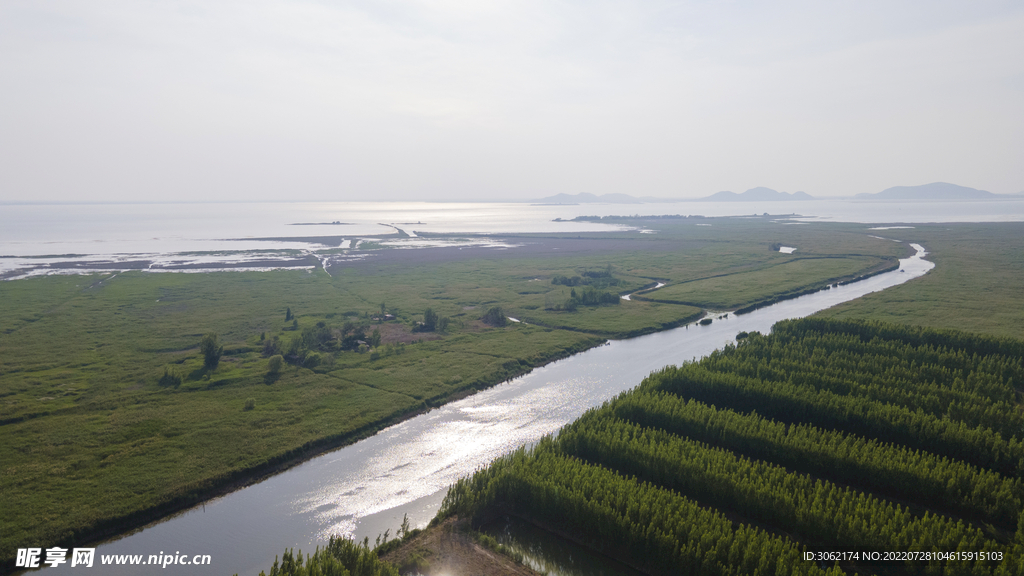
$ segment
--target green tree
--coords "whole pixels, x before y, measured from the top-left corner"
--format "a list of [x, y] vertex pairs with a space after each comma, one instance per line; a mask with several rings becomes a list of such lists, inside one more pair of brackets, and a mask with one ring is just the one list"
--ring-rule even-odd
[[424, 313], [424, 320], [423, 331], [435, 331], [439, 317], [437, 313], [432, 310], [431, 308], [427, 308]]
[[293, 317], [290, 307], [288, 307], [286, 311], [286, 316], [285, 320], [287, 321], [292, 319]]
[[213, 333], [203, 336], [200, 343], [200, 350], [204, 357], [204, 366], [209, 369], [213, 370], [217, 368], [220, 359], [223, 353], [223, 346], [218, 345], [218, 338], [216, 334]]
[[279, 374], [284, 363], [283, 356], [279, 354], [270, 357], [268, 363], [268, 373], [274, 375]]
[[403, 514], [403, 521], [396, 535], [401, 538], [404, 538], [409, 535], [410, 529], [410, 523], [407, 514]]
[[374, 329], [374, 330], [371, 336], [370, 341], [371, 346], [375, 347], [375, 348], [381, 345], [382, 336], [379, 329]]
[[301, 336], [302, 346], [307, 349], [314, 350], [326, 350], [330, 348], [333, 340], [333, 336], [331, 331], [323, 321], [318, 321], [314, 327], [303, 329]]
[[492, 326], [501, 327], [508, 325], [508, 319], [501, 307], [496, 306], [489, 309], [481, 318], [482, 321]]

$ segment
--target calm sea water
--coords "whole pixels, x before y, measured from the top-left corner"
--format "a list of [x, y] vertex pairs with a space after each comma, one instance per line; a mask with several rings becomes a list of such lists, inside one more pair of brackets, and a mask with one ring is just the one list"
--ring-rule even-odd
[[[762, 214], [791, 215], [799, 219], [872, 223], [974, 222], [1024, 221], [1024, 200], [968, 202], [869, 202], [842, 200], [707, 203], [542, 205], [490, 203], [435, 203], [359, 202], [148, 204], [0, 205], [0, 278], [67, 271], [69, 264], [148, 260], [156, 271], [171, 265], [203, 264], [211, 265], [280, 258], [284, 249], [299, 254], [325, 249], [325, 245], [302, 238], [340, 236], [350, 239], [343, 247], [351, 246], [361, 238], [385, 236], [385, 241], [409, 248], [428, 243], [421, 239], [400, 237], [396, 227], [413, 236], [418, 232], [496, 234], [542, 232], [576, 233], [617, 229], [613, 225], [585, 222], [565, 222], [581, 215], [658, 215], [673, 214], [717, 216]], [[289, 240], [264, 241], [257, 238], [277, 238]]]

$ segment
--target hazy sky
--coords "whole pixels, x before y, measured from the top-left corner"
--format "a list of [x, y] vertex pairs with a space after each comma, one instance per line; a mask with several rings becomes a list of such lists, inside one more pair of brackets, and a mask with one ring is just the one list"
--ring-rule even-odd
[[1018, 1], [674, 2], [647, 1], [425, 0], [339, 1], [1, 0], [0, 5], [0, 200], [184, 200], [297, 199], [374, 200], [500, 200], [582, 192], [684, 197], [763, 186], [826, 197], [878, 191], [891, 186], [946, 181], [1005, 194], [1024, 191], [1024, 3]]

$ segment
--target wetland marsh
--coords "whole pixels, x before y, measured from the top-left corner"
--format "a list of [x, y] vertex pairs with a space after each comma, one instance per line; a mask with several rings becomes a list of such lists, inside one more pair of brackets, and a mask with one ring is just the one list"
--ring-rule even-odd
[[[942, 257], [955, 259], [965, 239], [978, 249], [968, 254], [975, 270], [990, 266], [983, 247], [1020, 229], [1020, 224], [932, 225], [881, 232], [859, 224], [809, 223], [794, 226], [770, 217], [713, 219], [635, 219], [628, 225], [602, 232], [489, 235], [473, 246], [472, 235], [434, 237], [448, 246], [403, 250], [381, 246], [334, 248], [339, 260], [306, 269], [198, 274], [155, 274], [131, 269], [102, 274], [44, 275], [1, 283], [0, 384], [4, 402], [3, 493], [5, 530], [0, 550], [7, 559], [17, 547], [37, 542], [82, 543], [125, 531], [366, 436], [406, 418], [614, 338], [657, 332], [693, 321], [724, 303], [749, 304], [866, 275], [913, 252], [900, 238], [944, 246]], [[315, 366], [294, 358], [280, 374], [268, 378], [266, 342], [277, 337], [285, 348], [321, 323], [334, 334], [349, 325], [382, 332], [381, 351], [346, 351], [326, 346]], [[998, 307], [979, 308], [974, 321], [982, 331], [1018, 332], [1012, 277], [1019, 268], [1012, 239], [999, 254], [1007, 257], [987, 279], [960, 274], [955, 291], [932, 282], [927, 294], [936, 302], [952, 301], [976, 283], [1006, 277], [1007, 288], [977, 295], [1002, 298]], [[609, 269], [615, 282], [600, 289], [622, 295], [660, 283], [666, 286], [617, 305], [581, 306], [574, 312], [556, 309], [570, 299], [573, 288], [551, 280]], [[714, 291], [687, 293], [686, 302], [655, 301], [662, 290], [714, 282], [732, 275], [749, 281], [716, 284]], [[216, 370], [205, 370], [197, 347], [203, 334], [217, 333], [225, 351]], [[413, 332], [428, 307], [451, 320], [445, 333]], [[480, 315], [495, 304], [522, 322], [497, 329], [481, 322]], [[160, 374], [170, 366], [183, 377], [179, 386], [160, 386]], [[376, 322], [382, 303], [395, 319]], [[771, 250], [777, 244], [799, 248], [793, 255]], [[798, 272], [778, 276], [776, 270], [800, 263]], [[919, 321], [944, 321], [923, 308]]]

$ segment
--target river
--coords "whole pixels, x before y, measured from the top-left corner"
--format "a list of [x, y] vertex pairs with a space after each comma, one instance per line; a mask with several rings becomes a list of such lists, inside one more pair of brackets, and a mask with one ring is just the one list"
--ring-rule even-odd
[[[383, 430], [374, 436], [316, 458], [277, 475], [97, 547], [95, 564], [103, 555], [142, 554], [144, 563], [150, 554], [210, 554], [213, 564], [201, 568], [192, 566], [103, 566], [103, 574], [187, 574], [254, 575], [269, 568], [276, 556], [289, 546], [309, 552], [333, 535], [375, 538], [387, 529], [393, 534], [406, 514], [413, 526], [423, 526], [435, 515], [448, 485], [511, 450], [534, 441], [580, 416], [585, 411], [638, 384], [646, 375], [664, 366], [697, 359], [732, 342], [739, 331], [768, 333], [776, 321], [804, 316], [875, 291], [882, 290], [925, 274], [934, 264], [923, 259], [925, 248], [915, 244], [916, 255], [900, 261], [900, 269], [772, 305], [741, 316], [729, 315], [706, 326], [691, 325], [627, 340], [615, 341], [537, 369], [528, 374]], [[46, 574], [78, 573], [66, 566], [46, 569]]]

